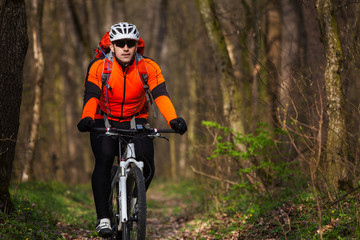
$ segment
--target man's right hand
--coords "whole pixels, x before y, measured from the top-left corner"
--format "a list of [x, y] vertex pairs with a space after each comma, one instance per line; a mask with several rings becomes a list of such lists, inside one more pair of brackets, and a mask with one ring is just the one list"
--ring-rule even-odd
[[85, 132], [90, 131], [93, 126], [95, 123], [95, 121], [90, 117], [86, 117], [82, 119], [81, 119], [77, 125], [78, 130], [81, 132]]

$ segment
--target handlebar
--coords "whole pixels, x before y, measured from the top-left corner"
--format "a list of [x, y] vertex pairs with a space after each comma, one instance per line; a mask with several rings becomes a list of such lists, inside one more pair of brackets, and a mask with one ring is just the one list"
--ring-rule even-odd
[[110, 128], [93, 128], [89, 131], [92, 132], [96, 132], [111, 133], [126, 134], [130, 134], [130, 135], [142, 133], [148, 134], [167, 133], [176, 133], [175, 130], [171, 129], [162, 129], [152, 128], [142, 127], [140, 124], [139, 126], [138, 124], [137, 129], [121, 129], [112, 127]]

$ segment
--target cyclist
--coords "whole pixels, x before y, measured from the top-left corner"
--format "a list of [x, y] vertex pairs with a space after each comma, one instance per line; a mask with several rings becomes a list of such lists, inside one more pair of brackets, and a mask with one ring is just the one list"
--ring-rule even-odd
[[[77, 126], [80, 132], [90, 131], [92, 127], [104, 127], [108, 122], [111, 126], [119, 128], [130, 128], [130, 121], [134, 117], [137, 124], [147, 124], [148, 108], [143, 82], [138, 71], [137, 58], [140, 56], [136, 54], [139, 37], [139, 33], [135, 25], [125, 22], [120, 22], [110, 27], [109, 36], [111, 42], [110, 49], [113, 55], [112, 69], [107, 85], [103, 87], [102, 76], [105, 62], [104, 58], [94, 60], [90, 63], [85, 81], [84, 104], [81, 119]], [[110, 174], [114, 159], [118, 148], [116, 139], [100, 136], [101, 133], [90, 132], [91, 147], [95, 158], [95, 165], [91, 180], [98, 221], [96, 229], [100, 237], [110, 237], [112, 233], [108, 200], [111, 191]], [[187, 126], [185, 120], [177, 115], [166, 88], [165, 81], [160, 68], [156, 62], [144, 56], [148, 77], [148, 84], [151, 94], [161, 113], [171, 128], [181, 135], [187, 131]], [[154, 175], [154, 147], [151, 137], [135, 138], [135, 150], [137, 158], [144, 162], [144, 173], [146, 189], [147, 190]]]

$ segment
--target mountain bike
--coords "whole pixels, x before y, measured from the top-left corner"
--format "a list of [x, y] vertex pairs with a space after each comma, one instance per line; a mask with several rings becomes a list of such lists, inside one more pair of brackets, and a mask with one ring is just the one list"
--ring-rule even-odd
[[131, 129], [105, 128], [92, 128], [96, 132], [104, 132], [104, 136], [117, 138], [119, 143], [119, 157], [116, 165], [113, 166], [111, 174], [111, 193], [109, 199], [110, 212], [112, 212], [112, 219], [113, 239], [134, 239], [141, 240], [146, 238], [146, 220], [147, 214], [145, 181], [143, 173], [144, 162], [136, 160], [135, 151], [135, 146], [132, 140], [137, 137], [166, 138], [160, 133], [175, 133], [174, 129], [162, 129], [150, 128], [149, 124], [143, 125], [136, 125], [136, 127]]

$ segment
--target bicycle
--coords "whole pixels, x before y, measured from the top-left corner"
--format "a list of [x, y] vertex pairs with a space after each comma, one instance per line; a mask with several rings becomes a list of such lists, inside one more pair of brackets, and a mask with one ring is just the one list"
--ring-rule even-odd
[[92, 131], [99, 132], [104, 132], [105, 136], [118, 138], [119, 146], [119, 153], [118, 164], [113, 166], [111, 174], [111, 193], [109, 199], [110, 212], [112, 212], [112, 219], [113, 239], [134, 239], [141, 240], [146, 238], [146, 219], [147, 215], [146, 198], [145, 182], [142, 171], [145, 163], [136, 160], [134, 143], [131, 141], [137, 137], [144, 137], [161, 138], [168, 139], [160, 134], [163, 133], [175, 133], [174, 129], [162, 129], [150, 128], [149, 124], [138, 125], [134, 128], [129, 129], [107, 128], [93, 128]]

